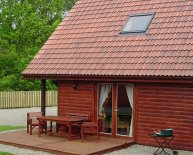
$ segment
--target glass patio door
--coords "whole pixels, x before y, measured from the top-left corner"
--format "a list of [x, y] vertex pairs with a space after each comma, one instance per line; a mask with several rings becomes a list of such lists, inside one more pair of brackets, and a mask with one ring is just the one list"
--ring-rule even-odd
[[110, 84], [99, 84], [98, 87], [99, 92], [98, 93], [98, 117], [100, 117], [102, 121], [101, 126], [102, 133], [112, 134], [112, 85]]
[[131, 84], [118, 84], [117, 87], [117, 107], [116, 111], [117, 111], [116, 131], [117, 135], [126, 136], [132, 137], [132, 124], [133, 120], [132, 116], [133, 110], [133, 85]]

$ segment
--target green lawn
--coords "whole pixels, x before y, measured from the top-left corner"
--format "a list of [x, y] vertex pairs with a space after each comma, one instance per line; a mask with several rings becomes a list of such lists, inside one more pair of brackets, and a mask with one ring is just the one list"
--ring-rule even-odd
[[12, 153], [6, 152], [1, 152], [0, 150], [0, 155], [14, 155]]
[[[0, 126], [0, 132], [3, 131], [13, 130], [18, 129], [24, 128], [24, 126]], [[0, 155], [1, 155], [1, 154], [0, 153]]]

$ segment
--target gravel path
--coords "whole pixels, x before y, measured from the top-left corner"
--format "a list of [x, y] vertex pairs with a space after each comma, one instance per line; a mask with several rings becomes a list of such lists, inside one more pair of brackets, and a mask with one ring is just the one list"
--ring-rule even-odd
[[[146, 146], [140, 145], [134, 145], [128, 148], [117, 151], [115, 151], [110, 153], [104, 154], [107, 155], [153, 155], [157, 148], [155, 147]], [[187, 151], [178, 150], [178, 155], [193, 155], [193, 152]], [[171, 155], [173, 155], [172, 151], [168, 150], [166, 151]], [[165, 155], [164, 152], [161, 154], [159, 155]]]
[[[5, 125], [22, 126], [26, 126], [26, 118], [27, 112], [40, 112], [41, 110], [41, 108], [39, 107], [35, 107], [31, 108], [27, 108], [11, 109], [0, 109], [0, 125]], [[46, 110], [46, 115], [57, 115], [57, 107], [47, 107]]]
[[0, 151], [5, 152], [9, 152], [15, 155], [54, 155], [52, 154], [39, 151], [37, 151], [26, 149], [15, 147], [7, 145], [0, 144]]
[[[104, 154], [107, 155], [153, 155], [153, 154], [157, 148], [153, 147], [139, 145], [135, 145], [128, 148], [117, 151], [115, 151], [110, 153]], [[0, 151], [13, 153], [15, 155], [54, 155], [49, 153], [44, 152], [31, 150], [27, 149], [24, 149], [7, 145], [0, 144]], [[193, 155], [193, 152], [187, 151], [178, 151], [178, 155]], [[164, 155], [164, 153], [163, 153], [159, 155]], [[170, 151], [171, 155], [173, 154]]]
[[[30, 108], [12, 109], [0, 109], [0, 125], [9, 125], [26, 126], [26, 113], [29, 112], [36, 112], [40, 111], [40, 107], [36, 107], [34, 108]], [[139, 145], [135, 145], [128, 148], [113, 152], [105, 154], [106, 155], [153, 155], [153, 154], [157, 148], [153, 147]], [[20, 148], [7, 145], [0, 144], [0, 151], [13, 153], [15, 155], [54, 155], [52, 154], [43, 152]], [[49, 115], [57, 115], [57, 107], [47, 107], [46, 110], [46, 114]], [[187, 151], [178, 151], [178, 155], [193, 155], [193, 152]]]

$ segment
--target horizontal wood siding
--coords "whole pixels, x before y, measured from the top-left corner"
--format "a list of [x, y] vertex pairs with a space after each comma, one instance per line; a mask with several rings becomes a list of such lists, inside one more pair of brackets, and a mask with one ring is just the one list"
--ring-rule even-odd
[[78, 83], [77, 88], [75, 91], [72, 87], [72, 82], [64, 82], [60, 81], [59, 84], [59, 97], [58, 110], [58, 114], [60, 115], [64, 115], [65, 112], [78, 113], [90, 114], [92, 121], [94, 118], [94, 83], [80, 82]]
[[160, 129], [169, 128], [173, 128], [175, 137], [172, 144], [175, 148], [180, 149], [184, 149], [193, 150], [193, 85], [168, 85], [158, 84], [156, 85], [138, 85], [136, 89], [137, 91], [136, 101], [137, 107], [137, 143], [142, 144], [152, 145], [156, 144], [155, 140], [151, 139], [148, 135], [155, 130]]

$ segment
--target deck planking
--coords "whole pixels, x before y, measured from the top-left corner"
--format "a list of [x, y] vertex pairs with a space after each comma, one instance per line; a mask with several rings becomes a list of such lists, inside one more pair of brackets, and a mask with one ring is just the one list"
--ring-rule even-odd
[[5, 133], [0, 133], [0, 143], [2, 143], [20, 147], [25, 148], [26, 148], [48, 152], [56, 154], [71, 155], [88, 155], [101, 154], [114, 151], [117, 150], [130, 146], [134, 144], [134, 141], [130, 139], [114, 138], [105, 136], [101, 136], [101, 138], [97, 144], [96, 137], [87, 137], [82, 143], [80, 138], [73, 138], [70, 142], [67, 137], [43, 134], [41, 137], [38, 137], [38, 133], [37, 130], [33, 130], [33, 135], [26, 134], [26, 130], [19, 130], [21, 131], [17, 131]]

